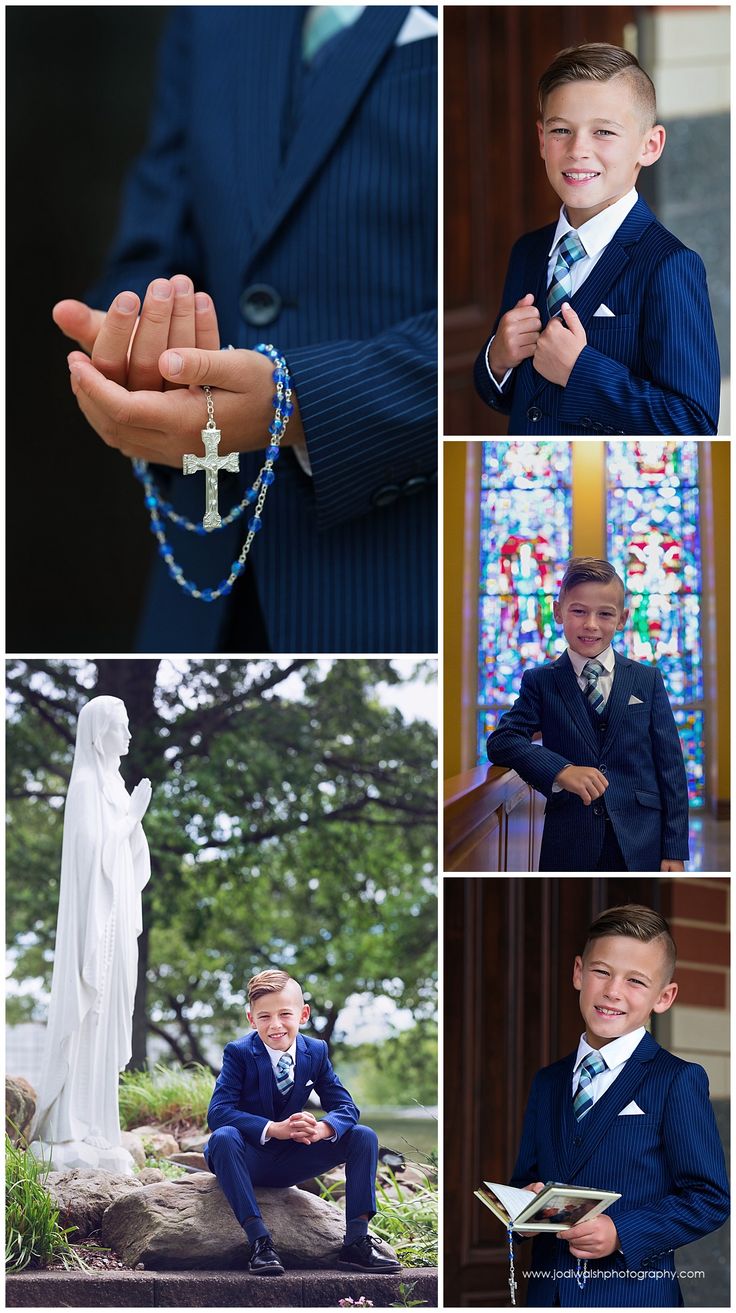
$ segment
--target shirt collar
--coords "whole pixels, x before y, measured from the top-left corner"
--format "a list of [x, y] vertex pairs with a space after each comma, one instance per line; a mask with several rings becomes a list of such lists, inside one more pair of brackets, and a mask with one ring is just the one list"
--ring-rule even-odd
[[598, 1050], [593, 1050], [593, 1046], [589, 1045], [584, 1032], [580, 1038], [574, 1066], [575, 1072], [590, 1052], [597, 1051], [605, 1062], [607, 1070], [612, 1071], [627, 1061], [632, 1055], [646, 1033], [646, 1028], [642, 1026], [609, 1042]]
[[264, 1045], [271, 1061], [272, 1067], [275, 1069], [281, 1057], [286, 1053], [292, 1058], [292, 1063], [295, 1069], [296, 1041], [296, 1037], [292, 1044], [288, 1050], [277, 1050], [271, 1047], [264, 1042]]
[[601, 663], [607, 673], [611, 674], [615, 666], [615, 654], [611, 644], [595, 658], [588, 658], [568, 648], [567, 653], [578, 678], [582, 676], [583, 669], [589, 659], [594, 659]]
[[559, 243], [568, 232], [576, 232], [589, 258], [596, 255], [607, 246], [627, 215], [637, 202], [638, 196], [636, 189], [632, 188], [626, 195], [622, 197], [613, 205], [603, 210], [576, 230], [572, 226], [562, 206], [549, 254], [551, 256]]

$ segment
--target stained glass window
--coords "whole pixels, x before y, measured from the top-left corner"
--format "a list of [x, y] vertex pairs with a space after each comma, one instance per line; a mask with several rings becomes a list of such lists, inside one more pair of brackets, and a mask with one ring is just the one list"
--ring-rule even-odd
[[571, 553], [571, 443], [560, 441], [482, 443], [480, 527], [479, 667], [478, 714], [478, 761], [487, 762], [485, 740], [503, 712], [517, 697], [524, 669], [552, 658], [565, 650], [564, 638], [554, 622], [552, 606], [557, 595], [564, 567]]
[[631, 615], [619, 641], [632, 659], [658, 663], [673, 707], [685, 756], [691, 807], [704, 805], [704, 740], [703, 683], [700, 629], [701, 595], [697, 442], [633, 441], [608, 443], [607, 463], [608, 557], [625, 580]]

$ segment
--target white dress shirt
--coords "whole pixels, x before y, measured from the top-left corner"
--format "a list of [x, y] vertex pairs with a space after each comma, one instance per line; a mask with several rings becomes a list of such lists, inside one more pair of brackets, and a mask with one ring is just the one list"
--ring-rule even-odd
[[626, 1062], [632, 1055], [646, 1033], [646, 1028], [642, 1026], [613, 1040], [596, 1050], [589, 1044], [584, 1033], [580, 1037], [572, 1078], [572, 1098], [576, 1095], [580, 1078], [580, 1066], [589, 1053], [596, 1051], [606, 1063], [606, 1069], [595, 1076], [587, 1088], [595, 1103], [613, 1083], [623, 1070]]
[[[579, 654], [568, 648], [567, 654], [573, 666], [579, 687], [584, 694], [587, 689], [587, 681], [582, 672], [588, 660], [594, 659], [604, 667], [603, 673], [598, 677], [598, 688], [602, 694], [606, 705], [610, 696], [615, 670], [615, 655], [611, 644], [595, 658], [589, 658]], [[555, 782], [552, 787], [552, 793], [563, 791], [563, 787]], [[569, 766], [576, 763], [568, 763]]]
[[[281, 1058], [287, 1053], [292, 1059], [292, 1075], [295, 1080], [296, 1048], [296, 1037], [289, 1049], [285, 1050], [277, 1050], [264, 1043], [264, 1046], [270, 1059], [274, 1075], [274, 1082], [276, 1079], [276, 1068]], [[265, 1144], [272, 1138], [268, 1133], [268, 1129], [271, 1123], [269, 1121], [264, 1128], [261, 1137], [261, 1145]]]
[[[637, 202], [639, 196], [633, 187], [627, 194], [583, 224], [577, 230], [573, 228], [562, 206], [550, 249], [548, 259], [546, 287], [549, 287], [556, 264], [559, 245], [568, 233], [575, 232], [585, 250], [586, 254], [573, 264], [570, 269], [571, 287], [570, 297], [575, 295], [592, 271], [622, 223]], [[492, 338], [485, 357], [489, 375], [500, 393], [514, 370], [508, 369], [500, 385], [490, 370], [489, 355]]]

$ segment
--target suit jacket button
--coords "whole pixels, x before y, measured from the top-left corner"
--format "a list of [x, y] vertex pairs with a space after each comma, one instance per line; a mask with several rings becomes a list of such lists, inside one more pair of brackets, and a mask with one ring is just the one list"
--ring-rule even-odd
[[604, 774], [606, 773], [607, 767], [605, 763], [600, 763], [598, 769]]
[[282, 310], [282, 299], [279, 293], [271, 286], [266, 284], [251, 284], [241, 294], [239, 301], [240, 310], [245, 322], [252, 326], [263, 327], [274, 323]]
[[584, 430], [590, 430], [592, 426], [592, 420], [588, 417], [583, 417], [580, 422], [581, 426]]
[[402, 486], [401, 491], [404, 496], [412, 496], [427, 486], [428, 480], [424, 475], [418, 475], [406, 480]]
[[389, 484], [383, 486], [375, 491], [371, 497], [371, 503], [374, 508], [382, 508], [393, 504], [400, 497], [401, 490], [399, 486], [395, 484]]
[[531, 406], [527, 411], [527, 418], [533, 422], [537, 422], [541, 417], [542, 412], [537, 406]]

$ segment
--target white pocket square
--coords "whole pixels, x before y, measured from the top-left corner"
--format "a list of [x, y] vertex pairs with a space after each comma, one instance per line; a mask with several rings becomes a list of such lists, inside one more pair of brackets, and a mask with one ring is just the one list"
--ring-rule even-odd
[[397, 46], [408, 44], [430, 37], [438, 37], [438, 18], [428, 13], [420, 6], [413, 6], [407, 16], [395, 42]]
[[595, 312], [593, 317], [615, 317], [615, 314], [603, 302]]
[[629, 699], [628, 705], [641, 705], [644, 701], [633, 695]]
[[632, 1101], [620, 1111], [619, 1116], [628, 1115], [645, 1115], [642, 1109], [637, 1105], [636, 1101]]

